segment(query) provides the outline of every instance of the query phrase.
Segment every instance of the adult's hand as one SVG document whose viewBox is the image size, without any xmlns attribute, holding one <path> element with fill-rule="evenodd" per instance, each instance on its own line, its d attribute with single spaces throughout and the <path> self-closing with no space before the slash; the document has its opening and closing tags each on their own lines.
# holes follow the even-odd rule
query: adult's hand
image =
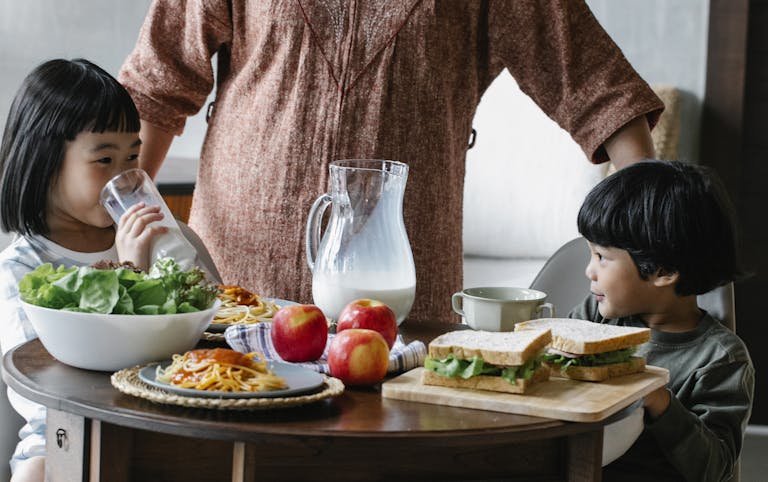
<svg viewBox="0 0 768 482">
<path fill-rule="evenodd" d="M 619 129 L 606 140 L 604 145 L 610 159 L 614 166 L 619 169 L 642 160 L 655 158 L 655 152 L 649 126 L 646 117 L 643 115 L 632 120 Z"/>
<path fill-rule="evenodd" d="M 167 154 L 173 139 L 173 135 L 151 123 L 141 120 L 141 124 L 140 137 L 142 142 L 139 159 L 139 167 L 146 171 L 150 177 L 154 179 L 162 164 Z"/>
</svg>

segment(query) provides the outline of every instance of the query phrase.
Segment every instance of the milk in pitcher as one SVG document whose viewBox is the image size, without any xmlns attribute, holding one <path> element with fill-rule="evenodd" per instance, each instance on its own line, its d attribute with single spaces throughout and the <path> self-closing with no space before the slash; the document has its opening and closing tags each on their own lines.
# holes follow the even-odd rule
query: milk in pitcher
<svg viewBox="0 0 768 482">
<path fill-rule="evenodd" d="M 386 273 L 375 273 L 356 272 L 352 273 L 337 273 L 332 275 L 317 273 L 313 279 L 312 288 L 314 302 L 329 319 L 337 319 L 344 307 L 353 300 L 366 298 L 381 301 L 391 308 L 397 319 L 398 326 L 402 322 L 410 311 L 415 297 L 415 281 L 408 282 L 396 279 Z"/>
</svg>

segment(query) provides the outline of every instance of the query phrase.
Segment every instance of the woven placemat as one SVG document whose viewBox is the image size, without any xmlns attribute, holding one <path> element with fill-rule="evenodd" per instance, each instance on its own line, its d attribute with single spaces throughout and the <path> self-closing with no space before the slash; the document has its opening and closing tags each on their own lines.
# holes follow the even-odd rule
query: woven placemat
<svg viewBox="0 0 768 482">
<path fill-rule="evenodd" d="M 340 395 L 344 390 L 344 385 L 339 379 L 324 375 L 324 384 L 321 391 L 309 394 L 289 397 L 269 398 L 241 398 L 235 399 L 225 398 L 190 397 L 171 393 L 147 384 L 137 376 L 143 365 L 130 368 L 123 369 L 111 375 L 111 382 L 114 387 L 123 393 L 145 399 L 156 403 L 189 407 L 225 410 L 256 410 L 284 408 L 307 404 L 327 398 Z"/>
</svg>

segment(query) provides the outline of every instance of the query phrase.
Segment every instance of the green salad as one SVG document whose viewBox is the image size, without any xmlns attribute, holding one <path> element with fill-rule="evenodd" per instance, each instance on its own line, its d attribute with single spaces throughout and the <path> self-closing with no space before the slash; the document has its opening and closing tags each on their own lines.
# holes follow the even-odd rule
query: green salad
<svg viewBox="0 0 768 482">
<path fill-rule="evenodd" d="M 147 274 L 127 267 L 118 267 L 114 269 L 101 269 L 89 266 L 79 267 L 54 267 L 49 263 L 43 264 L 25 276 L 19 283 L 20 298 L 25 302 L 43 307 L 62 310 L 109 314 L 167 314 L 193 312 L 210 308 L 216 298 L 218 287 L 207 280 L 205 273 L 196 267 L 183 272 L 172 258 L 161 258 L 154 263 Z"/>
</svg>

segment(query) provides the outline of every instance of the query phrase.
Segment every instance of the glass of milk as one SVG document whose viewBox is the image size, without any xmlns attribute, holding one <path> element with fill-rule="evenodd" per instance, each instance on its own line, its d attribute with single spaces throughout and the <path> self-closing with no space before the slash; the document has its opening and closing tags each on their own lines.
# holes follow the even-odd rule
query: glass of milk
<svg viewBox="0 0 768 482">
<path fill-rule="evenodd" d="M 173 257 L 182 270 L 189 269 L 196 264 L 197 253 L 195 249 L 182 233 L 173 215 L 161 196 L 154 183 L 147 173 L 141 169 L 136 168 L 127 170 L 111 179 L 104 187 L 100 194 L 100 201 L 117 225 L 125 211 L 135 204 L 142 202 L 147 206 L 160 206 L 164 218 L 155 222 L 167 228 L 167 232 L 154 238 L 151 249 L 151 261 L 165 257 Z"/>
</svg>

